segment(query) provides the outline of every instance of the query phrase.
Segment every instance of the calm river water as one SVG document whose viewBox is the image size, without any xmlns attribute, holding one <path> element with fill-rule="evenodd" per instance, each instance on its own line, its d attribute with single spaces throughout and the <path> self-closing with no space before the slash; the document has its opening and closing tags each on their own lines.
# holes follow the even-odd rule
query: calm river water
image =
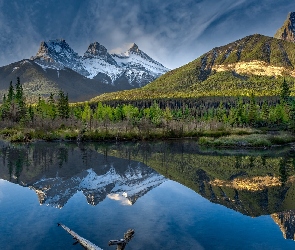
<svg viewBox="0 0 295 250">
<path fill-rule="evenodd" d="M 170 141 L 158 143 L 85 143 L 81 144 L 56 142 L 52 143 L 39 142 L 30 144 L 9 144 L 0 142 L 0 249 L 84 249 L 79 245 L 73 245 L 74 241 L 57 223 L 63 223 L 77 233 L 103 249 L 115 249 L 115 246 L 108 246 L 109 240 L 122 238 L 125 232 L 130 228 L 135 229 L 135 235 L 125 250 L 156 249 L 295 249 L 295 154 L 291 148 L 278 148 L 274 150 L 255 151 L 211 150 L 199 148 L 195 141 Z"/>
</svg>

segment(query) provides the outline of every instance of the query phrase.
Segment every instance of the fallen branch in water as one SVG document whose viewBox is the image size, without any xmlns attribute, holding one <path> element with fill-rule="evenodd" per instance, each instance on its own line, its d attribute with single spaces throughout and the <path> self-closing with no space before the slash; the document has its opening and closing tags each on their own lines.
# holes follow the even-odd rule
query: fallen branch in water
<svg viewBox="0 0 295 250">
<path fill-rule="evenodd" d="M 80 236 L 69 228 L 64 225 L 60 223 L 58 223 L 58 226 L 60 226 L 67 232 L 71 235 L 72 235 L 74 240 L 76 240 L 76 243 L 75 241 L 74 245 L 79 243 L 81 245 L 87 250 L 104 250 L 89 241 Z"/>
<path fill-rule="evenodd" d="M 117 250 L 124 250 L 129 241 L 134 237 L 134 235 L 135 231 L 133 229 L 129 229 L 124 235 L 124 239 L 116 240 L 110 240 L 108 244 L 109 244 L 109 246 L 113 245 L 117 245 Z"/>
<path fill-rule="evenodd" d="M 58 222 L 58 226 L 60 226 L 67 232 L 71 235 L 72 235 L 74 240 L 76 240 L 76 242 L 72 244 L 75 245 L 79 243 L 82 246 L 87 250 L 104 250 L 84 238 L 80 236 L 69 228 L 63 224 L 59 223 Z M 129 229 L 124 235 L 124 239 L 116 240 L 110 240 L 108 244 L 109 246 L 113 245 L 117 245 L 117 250 L 124 250 L 128 242 L 134 237 L 134 233 L 135 233 L 133 229 Z"/>
</svg>

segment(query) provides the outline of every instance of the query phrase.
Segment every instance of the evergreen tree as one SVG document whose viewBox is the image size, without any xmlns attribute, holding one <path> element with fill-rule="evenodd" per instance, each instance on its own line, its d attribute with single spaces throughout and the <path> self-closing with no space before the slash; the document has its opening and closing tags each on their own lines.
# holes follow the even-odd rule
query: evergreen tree
<svg viewBox="0 0 295 250">
<path fill-rule="evenodd" d="M 50 93 L 50 95 L 48 99 L 48 103 L 52 105 L 55 104 L 54 95 L 53 93 Z"/>
<path fill-rule="evenodd" d="M 245 106 L 241 97 L 239 97 L 237 102 L 237 107 L 235 108 L 232 107 L 230 111 L 230 118 L 232 126 L 234 124 L 238 126 L 239 126 L 243 125 L 245 121 L 244 112 Z"/>
<path fill-rule="evenodd" d="M 290 96 L 291 91 L 290 90 L 289 86 L 284 77 L 283 83 L 281 85 L 280 95 L 280 99 L 281 103 L 288 103 Z"/>
<path fill-rule="evenodd" d="M 22 85 L 20 83 L 20 79 L 18 76 L 16 85 L 14 90 L 12 83 L 11 81 L 10 83 L 7 96 L 7 98 L 5 94 L 3 98 L 3 103 L 1 109 L 2 110 L 1 115 L 2 119 L 9 119 L 13 121 L 17 122 L 26 117 L 26 108 Z"/>
<path fill-rule="evenodd" d="M 32 106 L 30 105 L 28 109 L 28 116 L 31 122 L 35 121 L 34 120 L 34 111 Z"/>
<path fill-rule="evenodd" d="M 26 112 L 26 108 L 25 99 L 22 86 L 20 82 L 20 78 L 18 76 L 17 78 L 17 82 L 15 88 L 16 92 L 15 95 L 15 101 L 18 106 L 19 111 L 18 114 L 18 120 L 25 118 Z"/>
<path fill-rule="evenodd" d="M 7 101 L 10 103 L 13 101 L 14 97 L 15 93 L 14 95 L 14 89 L 12 84 L 12 80 L 10 83 L 10 84 L 7 97 Z"/>
<path fill-rule="evenodd" d="M 3 100 L 1 107 L 1 118 L 3 119 L 7 117 L 8 116 L 9 108 L 9 104 L 7 100 L 6 96 L 4 93 Z"/>
<path fill-rule="evenodd" d="M 293 98 L 290 103 L 289 115 L 290 117 L 289 125 L 290 129 L 292 129 L 294 132 L 295 128 L 295 101 Z"/>
<path fill-rule="evenodd" d="M 68 96 L 68 92 L 65 97 L 64 104 L 64 118 L 68 119 L 69 118 L 70 110 Z"/>
<path fill-rule="evenodd" d="M 250 98 L 250 103 L 249 107 L 248 120 L 249 124 L 253 126 L 253 124 L 254 126 L 257 119 L 257 110 L 255 98 L 253 93 L 252 91 Z"/>
<path fill-rule="evenodd" d="M 222 100 L 219 104 L 218 109 L 217 107 L 216 114 L 217 120 L 221 122 L 223 121 L 225 116 L 226 116 L 226 111 L 224 107 Z"/>
<path fill-rule="evenodd" d="M 37 113 L 43 120 L 46 116 L 47 118 L 47 109 L 46 105 L 47 106 L 45 101 L 39 94 L 38 102 L 36 108 Z"/>
<path fill-rule="evenodd" d="M 266 101 L 263 101 L 263 103 L 261 109 L 260 118 L 262 122 L 263 126 L 264 126 L 268 123 L 269 113 L 269 109 L 268 105 Z"/>
<path fill-rule="evenodd" d="M 50 93 L 50 95 L 48 99 L 48 113 L 49 117 L 53 120 L 56 118 L 57 114 L 55 102 L 53 93 Z"/>
<path fill-rule="evenodd" d="M 17 77 L 17 82 L 15 86 L 16 93 L 15 94 L 15 98 L 17 101 L 18 102 L 22 100 L 23 96 L 23 91 L 22 87 L 20 83 L 20 79 L 21 78 Z"/>
<path fill-rule="evenodd" d="M 57 104 L 57 108 L 59 117 L 63 119 L 67 119 L 69 118 L 70 108 L 69 110 L 68 95 L 67 93 L 66 97 L 63 91 L 60 91 L 59 94 Z"/>
</svg>

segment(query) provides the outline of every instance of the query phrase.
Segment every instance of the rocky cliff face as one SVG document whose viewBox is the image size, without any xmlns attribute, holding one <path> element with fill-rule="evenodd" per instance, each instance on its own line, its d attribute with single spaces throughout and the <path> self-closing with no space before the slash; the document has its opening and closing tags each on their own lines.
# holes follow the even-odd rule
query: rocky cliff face
<svg viewBox="0 0 295 250">
<path fill-rule="evenodd" d="M 253 94 L 259 96 L 275 96 L 279 94 L 281 83 L 284 77 L 295 78 L 295 60 L 294 56 L 295 44 L 285 41 L 257 34 L 243 38 L 223 46 L 214 48 L 193 61 L 179 68 L 173 70 L 140 89 L 135 89 L 128 91 L 105 94 L 92 99 L 95 101 L 104 101 L 125 99 L 126 100 L 144 99 L 148 98 L 152 99 L 163 98 L 188 97 L 213 96 L 243 96 Z"/>
<path fill-rule="evenodd" d="M 84 54 L 83 59 L 86 60 L 87 58 L 92 59 L 96 58 L 99 59 L 103 60 L 108 63 L 112 65 L 116 65 L 116 62 L 108 52 L 106 48 L 102 45 L 97 42 L 95 42 L 90 44 L 87 50 Z"/>
<path fill-rule="evenodd" d="M 84 68 L 81 61 L 81 57 L 72 49 L 64 39 L 57 39 L 55 40 L 50 40 L 46 42 L 42 41 L 36 56 L 30 58 L 34 61 L 34 62 L 38 64 L 44 69 L 50 68 L 52 69 L 61 70 L 65 68 L 69 68 L 84 76 L 88 76 L 89 74 Z"/>
<path fill-rule="evenodd" d="M 292 12 L 288 14 L 287 18 L 284 23 L 283 26 L 279 29 L 278 30 L 274 36 L 275 38 L 284 40 L 292 42 L 295 42 L 295 12 Z"/>
<path fill-rule="evenodd" d="M 58 177 L 54 178 L 44 178 L 31 185 L 30 188 L 34 190 L 38 196 L 40 204 L 44 204 L 58 208 L 62 208 L 72 196 L 78 192 L 82 192 L 85 196 L 89 204 L 96 205 L 107 198 L 119 201 L 124 205 L 130 205 L 135 204 L 136 200 L 154 188 L 166 181 L 166 178 L 145 166 L 132 164 L 123 172 L 117 171 L 114 166 L 109 166 L 109 169 L 103 174 L 97 174 L 94 169 L 85 170 L 69 178 Z"/>
<path fill-rule="evenodd" d="M 272 214 L 271 216 L 276 223 L 277 223 L 281 230 L 285 239 L 288 239 L 295 240 L 295 211 L 289 210 L 291 211 L 286 211 L 278 213 Z"/>
<path fill-rule="evenodd" d="M 139 49 L 137 45 L 133 44 L 128 51 L 119 55 L 115 54 L 111 55 L 104 46 L 96 42 L 90 44 L 83 57 L 78 55 L 66 42 L 64 39 L 57 39 L 44 42 L 42 42 L 36 56 L 32 57 L 31 60 L 38 64 L 45 70 L 49 68 L 51 69 L 62 70 L 65 68 L 69 68 L 83 76 L 90 79 L 99 78 L 105 83 L 110 83 L 113 85 L 120 84 L 124 78 L 130 85 L 137 87 L 145 85 L 168 71 L 163 65 L 154 60 L 145 53 Z"/>
<path fill-rule="evenodd" d="M 134 42 L 129 49 L 125 52 L 120 54 L 112 54 L 113 58 L 122 69 L 124 69 L 124 76 L 130 84 L 137 86 L 143 86 L 154 80 L 160 76 L 168 71 L 164 66 L 147 55 L 147 54 L 140 50 L 138 46 Z"/>
<path fill-rule="evenodd" d="M 133 45 L 130 49 L 121 55 L 111 55 L 105 47 L 97 42 L 91 43 L 82 57 L 75 52 L 63 38 L 41 42 L 38 52 L 30 60 L 26 59 L 6 66 L 0 67 L 0 102 L 3 95 L 8 91 L 9 83 L 19 77 L 23 86 L 27 101 L 30 102 L 36 102 L 40 96 L 47 98 L 51 93 L 56 94 L 61 90 L 68 93 L 70 102 L 86 101 L 100 94 L 122 90 L 127 90 L 146 85 L 169 70 L 164 66 L 151 58 L 139 49 L 137 45 Z"/>
</svg>

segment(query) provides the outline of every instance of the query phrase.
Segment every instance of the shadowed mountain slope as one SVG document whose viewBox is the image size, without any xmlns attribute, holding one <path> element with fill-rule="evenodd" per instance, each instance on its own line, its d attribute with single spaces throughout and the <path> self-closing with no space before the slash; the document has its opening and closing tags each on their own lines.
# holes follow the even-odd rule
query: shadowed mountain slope
<svg viewBox="0 0 295 250">
<path fill-rule="evenodd" d="M 177 69 L 170 71 L 163 75 L 153 82 L 141 88 L 122 92 L 104 94 L 91 100 L 98 101 L 118 99 L 127 100 L 157 98 L 195 97 L 204 96 L 228 96 L 249 95 L 253 92 L 256 96 L 267 96 L 278 95 L 280 86 L 285 76 L 288 82 L 293 82 L 295 75 L 294 67 L 295 63 L 295 44 L 291 42 L 281 40 L 274 38 L 261 35 L 255 34 L 236 41 L 221 47 L 214 48 L 193 61 Z M 293 83 L 291 86 L 292 94 L 295 94 Z"/>
<path fill-rule="evenodd" d="M 69 100 L 73 102 L 78 101 L 85 101 L 98 95 L 103 93 L 131 89 L 144 86 L 169 70 L 162 65 L 151 58 L 134 44 L 125 52 L 121 54 L 109 54 L 106 48 L 97 42 L 91 43 L 83 56 L 78 55 L 69 45 L 65 40 L 61 39 L 42 41 L 37 54 L 29 59 L 25 59 L 0 68 L 0 96 L 7 92 L 10 81 L 15 81 L 17 77 L 20 77 L 27 100 L 33 102 L 37 100 L 40 95 L 46 98 L 52 93 L 55 94 L 62 90 L 69 94 Z"/>
</svg>

